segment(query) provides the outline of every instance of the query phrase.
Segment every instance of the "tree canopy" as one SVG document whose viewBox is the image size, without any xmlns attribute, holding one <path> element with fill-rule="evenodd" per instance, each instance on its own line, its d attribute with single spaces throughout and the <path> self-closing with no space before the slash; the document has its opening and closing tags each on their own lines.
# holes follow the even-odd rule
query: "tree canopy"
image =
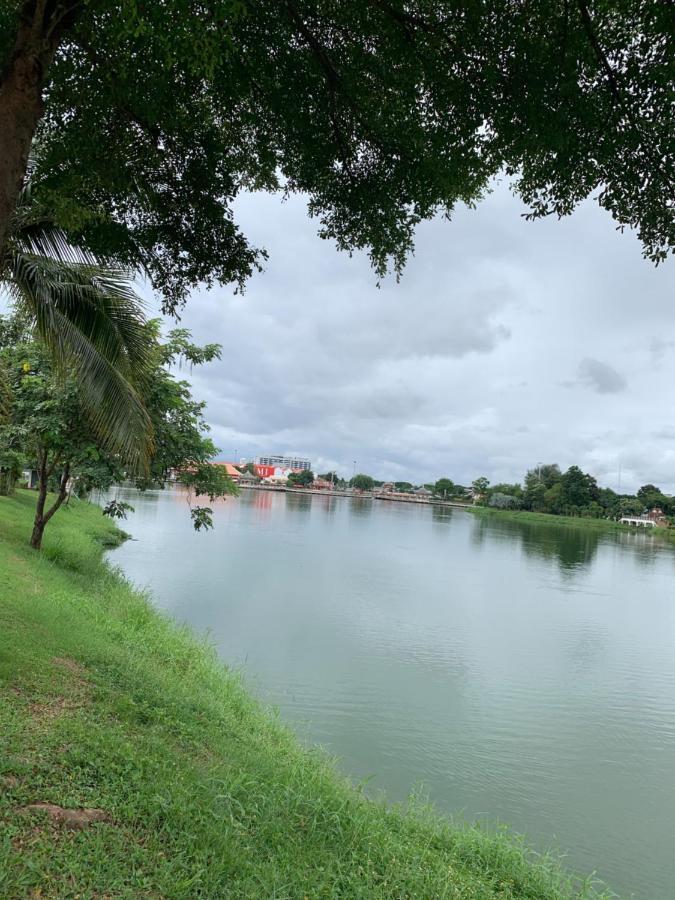
<svg viewBox="0 0 675 900">
<path fill-rule="evenodd" d="M 312 485 L 315 478 L 314 473 L 309 470 L 301 470 L 303 471 L 289 473 L 288 478 L 288 482 L 291 486 L 308 487 Z"/>
<path fill-rule="evenodd" d="M 621 226 L 636 227 L 647 256 L 659 262 L 675 244 L 673 209 L 672 84 L 675 72 L 672 4 L 641 0 L 534 0 L 526 4 L 503 0 L 342 0 L 167 0 L 161 3 L 102 0 L 0 0 L 0 251 L 34 138 L 40 147 L 39 192 L 60 223 L 94 251 L 146 269 L 169 310 L 177 308 L 193 285 L 214 281 L 243 283 L 264 257 L 237 228 L 232 203 L 244 188 L 304 192 L 322 237 L 333 238 L 341 249 L 367 249 L 378 272 L 403 266 L 418 221 L 481 198 L 494 175 L 505 171 L 534 216 L 565 215 L 592 193 Z"/>
<path fill-rule="evenodd" d="M 435 494 L 440 497 L 452 497 L 455 493 L 455 486 L 452 480 L 448 478 L 442 477 L 436 481 L 433 489 Z"/>
<path fill-rule="evenodd" d="M 0 316 L 0 363 L 8 374 L 12 395 L 9 415 L 0 428 L 0 477 L 6 471 L 12 481 L 21 463 L 36 467 L 38 475 L 38 496 L 32 545 L 39 550 L 44 528 L 72 491 L 84 495 L 95 489 L 105 490 L 115 484 L 131 478 L 139 489 L 162 486 L 172 472 L 180 470 L 182 483 L 188 488 L 192 521 L 197 530 L 211 526 L 211 508 L 192 504 L 192 496 L 207 496 L 212 500 L 236 492 L 236 487 L 221 467 L 209 464 L 218 452 L 207 434 L 208 428 L 203 417 L 204 403 L 194 400 L 187 382 L 175 379 L 168 367 L 180 357 L 206 362 L 220 353 L 218 345 L 196 346 L 189 341 L 189 333 L 182 329 L 171 332 L 164 343 L 160 343 L 158 323 L 152 320 L 144 328 L 149 352 L 142 399 L 154 431 L 153 452 L 141 476 L 119 453 L 110 451 L 90 424 L 82 403 L 82 383 L 76 371 L 57 372 L 42 342 L 34 340 L 30 330 Z M 125 504 L 113 501 L 106 509 L 110 515 L 123 515 Z M 56 497 L 51 506 L 46 506 L 48 488 L 55 489 Z"/>
<path fill-rule="evenodd" d="M 352 478 L 349 483 L 351 487 L 361 491 L 371 491 L 375 485 L 375 480 L 370 476 L 362 473 L 358 473 Z"/>
</svg>

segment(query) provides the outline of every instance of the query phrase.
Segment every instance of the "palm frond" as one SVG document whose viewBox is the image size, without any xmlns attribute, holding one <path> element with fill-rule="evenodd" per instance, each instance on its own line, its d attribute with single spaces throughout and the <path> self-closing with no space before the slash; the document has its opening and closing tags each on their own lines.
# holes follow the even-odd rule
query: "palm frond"
<svg viewBox="0 0 675 900">
<path fill-rule="evenodd" d="M 6 287 L 15 300 L 29 307 L 38 334 L 50 352 L 56 364 L 63 369 L 74 368 L 77 373 L 82 402 L 91 424 L 104 446 L 123 455 L 130 462 L 140 466 L 149 453 L 152 437 L 151 423 L 135 385 L 141 385 L 146 373 L 151 349 L 147 334 L 142 306 L 123 270 L 32 253 L 15 241 Z"/>
</svg>

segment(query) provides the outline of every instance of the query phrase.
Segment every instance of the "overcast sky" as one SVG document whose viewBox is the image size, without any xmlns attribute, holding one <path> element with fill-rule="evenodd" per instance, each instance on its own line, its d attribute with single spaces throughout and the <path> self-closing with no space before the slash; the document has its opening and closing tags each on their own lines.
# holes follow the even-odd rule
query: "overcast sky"
<svg viewBox="0 0 675 900">
<path fill-rule="evenodd" d="M 223 460 L 288 451 L 311 457 L 315 472 L 334 468 L 349 477 L 354 469 L 385 479 L 423 482 L 446 476 L 466 485 L 481 474 L 493 481 L 521 480 L 526 469 L 542 462 L 577 463 L 607 485 L 629 491 L 650 480 L 675 493 L 675 264 L 671 261 L 657 268 L 643 259 L 635 236 L 617 233 L 610 217 L 590 201 L 568 220 L 523 221 L 523 206 L 502 185 L 476 210 L 458 210 L 451 222 L 438 220 L 419 227 L 415 252 L 398 284 L 392 279 L 379 288 L 366 258 L 338 253 L 331 243 L 318 239 L 301 197 L 285 202 L 266 195 L 245 196 L 237 203 L 238 219 L 249 239 L 270 251 L 266 270 L 252 279 L 242 297 L 223 287 L 192 295 L 180 323 L 191 329 L 196 341 L 221 341 L 224 358 L 192 373 L 195 395 L 208 401 L 207 415 Z"/>
</svg>

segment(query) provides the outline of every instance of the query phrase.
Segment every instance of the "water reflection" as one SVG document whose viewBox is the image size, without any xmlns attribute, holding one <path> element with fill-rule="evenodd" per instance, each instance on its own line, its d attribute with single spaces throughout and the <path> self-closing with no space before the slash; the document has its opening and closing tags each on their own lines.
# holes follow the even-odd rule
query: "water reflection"
<svg viewBox="0 0 675 900">
<path fill-rule="evenodd" d="M 367 518 L 372 514 L 374 503 L 372 498 L 353 496 L 348 501 L 348 506 L 349 514 L 355 518 Z"/>
<path fill-rule="evenodd" d="M 497 536 L 511 540 L 516 538 L 522 550 L 528 557 L 557 563 L 562 573 L 573 574 L 590 565 L 596 556 L 600 539 L 600 532 L 580 527 L 517 520 L 480 517 L 475 525 L 480 534 L 480 544 L 490 537 Z"/>
<path fill-rule="evenodd" d="M 480 548 L 487 542 L 497 539 L 510 541 L 517 540 L 524 553 L 529 557 L 557 563 L 562 574 L 573 575 L 591 566 L 602 544 L 616 544 L 624 551 L 632 551 L 637 562 L 644 567 L 649 567 L 665 548 L 658 535 L 617 531 L 604 531 L 593 526 L 573 525 L 566 523 L 547 523 L 505 518 L 476 516 L 472 536 L 473 545 Z"/>
<path fill-rule="evenodd" d="M 508 821 L 538 846 L 558 845 L 569 851 L 568 865 L 581 872 L 596 869 L 622 895 L 648 900 L 671 900 L 673 895 L 672 812 L 675 804 L 675 618 L 671 599 L 675 554 L 668 542 L 653 536 L 479 515 L 435 506 L 251 490 L 214 507 L 214 531 L 194 534 L 181 491 L 123 497 L 137 507 L 125 527 L 137 539 L 114 551 L 113 559 L 134 581 L 151 587 L 156 602 L 173 615 L 209 633 L 223 660 L 243 667 L 248 682 L 309 740 L 326 745 L 356 779 L 370 777 L 394 799 L 404 800 L 412 786 L 423 780 L 435 805 L 448 812 Z"/>
<path fill-rule="evenodd" d="M 435 525 L 447 526 L 451 523 L 452 517 L 452 509 L 449 507 L 445 507 L 437 505 L 431 505 L 432 516 L 432 520 Z"/>
<path fill-rule="evenodd" d="M 286 508 L 290 513 L 298 512 L 306 514 L 310 512 L 312 508 L 313 495 L 304 493 L 285 492 Z"/>
<path fill-rule="evenodd" d="M 316 495 L 315 494 L 313 502 L 322 512 L 331 516 L 336 513 L 339 504 L 344 503 L 344 498 L 332 495 L 329 491 L 324 494 Z"/>
</svg>

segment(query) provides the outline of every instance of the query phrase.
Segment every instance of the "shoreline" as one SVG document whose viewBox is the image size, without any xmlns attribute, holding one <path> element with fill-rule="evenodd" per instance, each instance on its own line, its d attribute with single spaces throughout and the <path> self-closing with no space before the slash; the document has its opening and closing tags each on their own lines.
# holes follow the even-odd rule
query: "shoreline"
<svg viewBox="0 0 675 900">
<path fill-rule="evenodd" d="M 443 500 L 434 497 L 430 498 L 392 493 L 379 493 L 375 491 L 369 491 L 355 492 L 347 490 L 333 489 L 334 490 L 293 487 L 281 485 L 256 485 L 244 483 L 237 486 L 242 490 L 263 490 L 296 494 L 305 494 L 326 497 L 338 497 L 350 499 L 378 500 L 390 502 L 398 502 L 466 509 L 471 507 L 471 504 L 448 500 Z"/>
<path fill-rule="evenodd" d="M 675 541 L 675 528 L 657 527 L 648 529 L 619 522 L 615 520 L 601 518 L 568 516 L 525 510 L 508 510 L 482 506 L 466 506 L 467 510 L 479 516 L 499 518 L 511 521 L 520 521 L 525 523 L 576 527 L 619 532 L 630 534 L 645 534 L 667 540 Z"/>
</svg>

